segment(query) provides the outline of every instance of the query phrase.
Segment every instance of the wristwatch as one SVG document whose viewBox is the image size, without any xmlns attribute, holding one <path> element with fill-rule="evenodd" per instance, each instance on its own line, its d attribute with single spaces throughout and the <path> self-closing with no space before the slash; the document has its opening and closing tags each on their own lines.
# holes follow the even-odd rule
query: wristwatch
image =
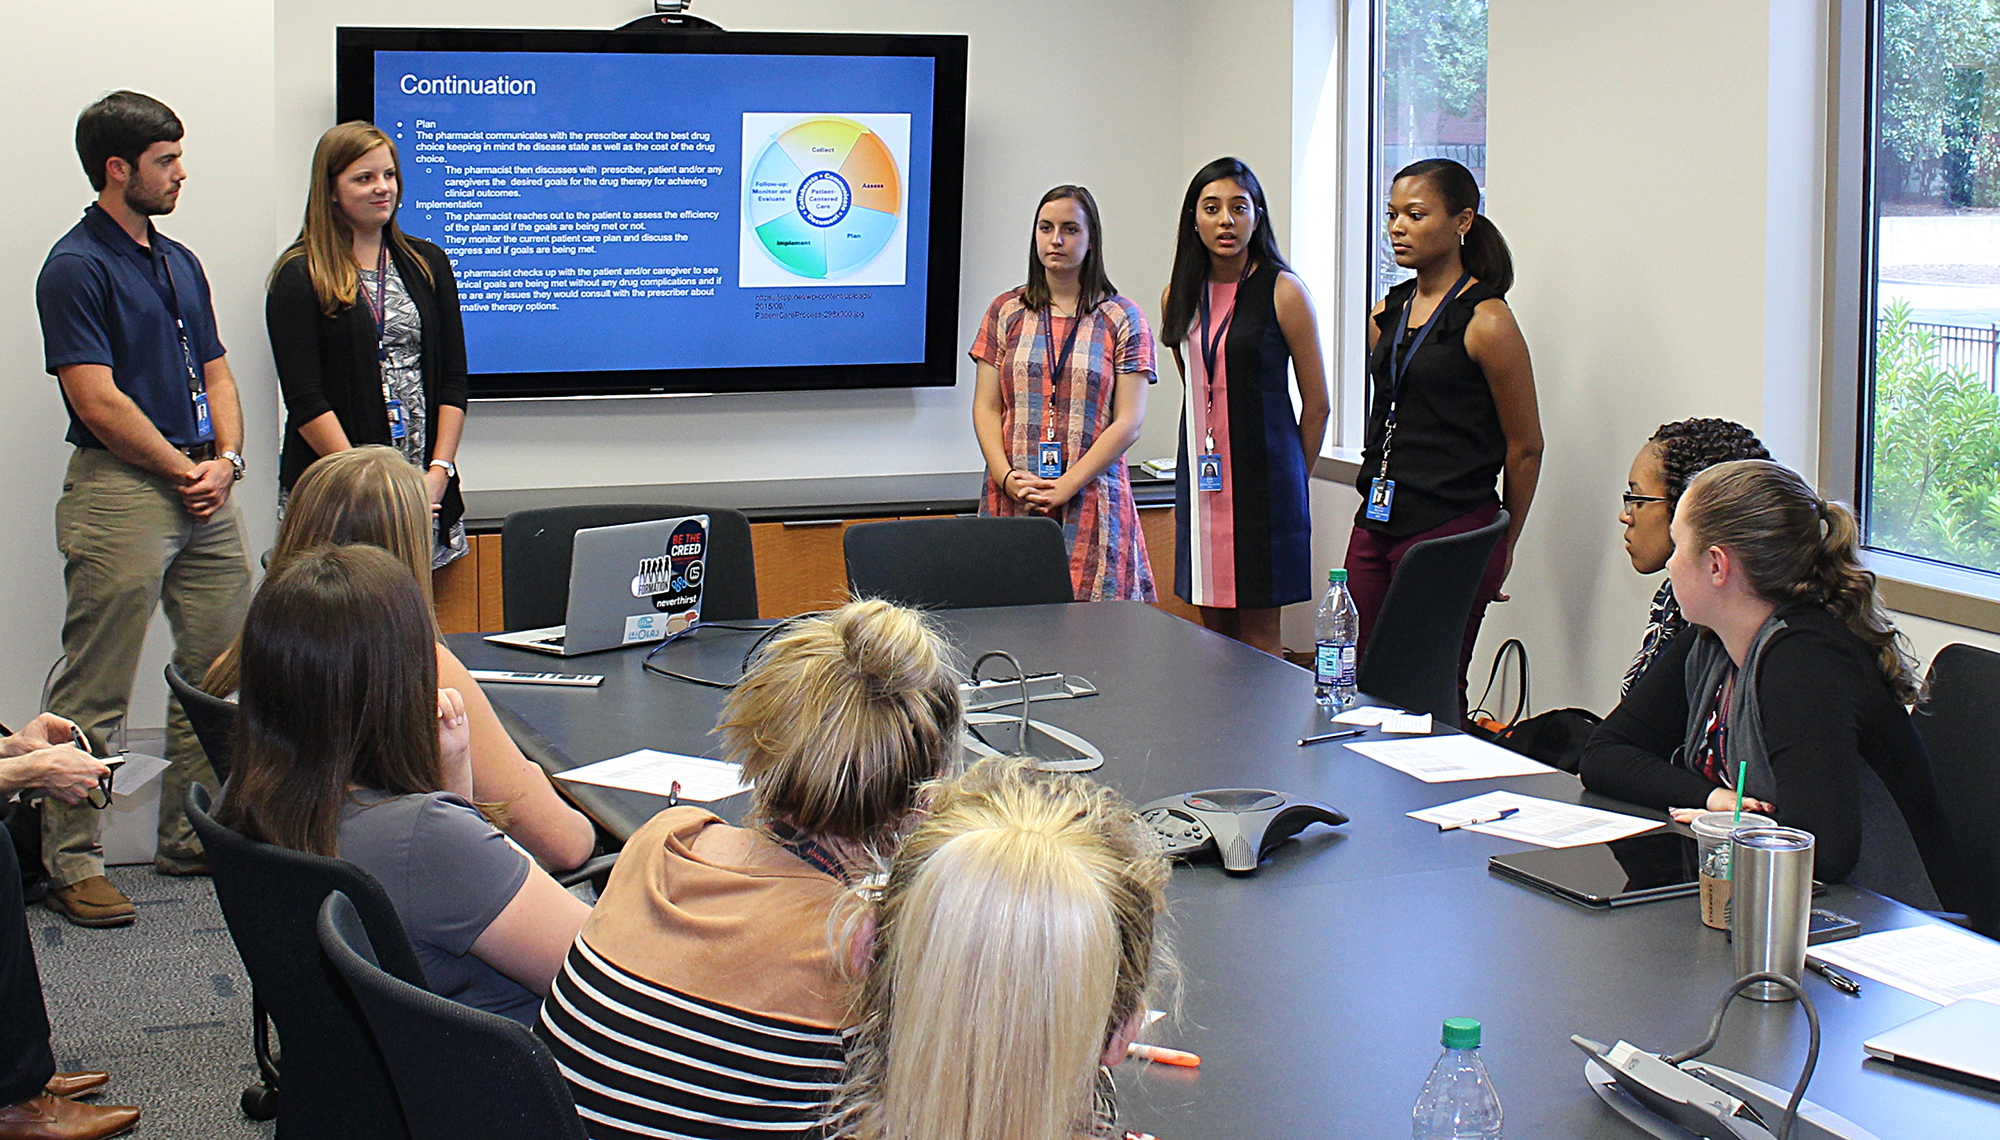
<svg viewBox="0 0 2000 1140">
<path fill-rule="evenodd" d="M 220 453 L 220 457 L 226 459 L 233 467 L 233 480 L 240 481 L 244 478 L 246 471 L 245 461 L 237 451 L 227 450 Z"/>
<path fill-rule="evenodd" d="M 429 467 L 439 467 L 445 470 L 448 477 L 453 478 L 458 477 L 458 471 L 455 464 L 451 461 L 442 459 L 434 459 L 429 462 Z"/>
</svg>

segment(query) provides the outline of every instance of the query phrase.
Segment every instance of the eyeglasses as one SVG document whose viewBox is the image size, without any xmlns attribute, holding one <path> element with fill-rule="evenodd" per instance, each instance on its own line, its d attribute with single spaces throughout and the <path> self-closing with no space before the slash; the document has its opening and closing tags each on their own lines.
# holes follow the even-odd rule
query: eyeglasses
<svg viewBox="0 0 2000 1140">
<path fill-rule="evenodd" d="M 1628 510 L 1642 504 L 1649 503 L 1660 503 L 1671 501 L 1667 496 L 1652 496 L 1639 494 L 1627 491 L 1621 495 L 1623 509 Z"/>
</svg>

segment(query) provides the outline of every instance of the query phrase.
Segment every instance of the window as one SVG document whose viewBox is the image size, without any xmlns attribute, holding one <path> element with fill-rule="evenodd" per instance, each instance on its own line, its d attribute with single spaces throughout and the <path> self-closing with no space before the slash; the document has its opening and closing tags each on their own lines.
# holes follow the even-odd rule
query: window
<svg viewBox="0 0 2000 1140">
<path fill-rule="evenodd" d="M 1484 187 L 1488 0 L 1298 0 L 1294 22 L 1295 114 L 1302 117 L 1293 202 L 1336 203 L 1334 210 L 1295 210 L 1291 225 L 1292 263 L 1314 293 L 1320 314 L 1324 353 L 1334 385 L 1334 430 L 1327 441 L 1332 454 L 1360 447 L 1365 413 L 1365 315 L 1389 287 L 1409 275 L 1396 266 L 1387 244 L 1383 215 L 1390 177 L 1403 166 L 1422 157 L 1449 157 L 1464 163 Z"/>
<path fill-rule="evenodd" d="M 1484 191 L 1486 174 L 1487 0 L 1375 0 L 1373 63 L 1373 141 L 1369 192 L 1371 225 L 1370 306 L 1391 286 L 1412 275 L 1395 263 L 1381 218 L 1394 172 L 1421 158 L 1448 158 L 1466 165 Z"/>
<path fill-rule="evenodd" d="M 1871 36 L 1865 213 L 1869 239 L 1862 278 L 1866 348 L 1863 354 L 1861 486 L 1866 544 L 1874 550 L 1992 574 L 2000 573 L 2000 0 L 1869 0 Z"/>
</svg>

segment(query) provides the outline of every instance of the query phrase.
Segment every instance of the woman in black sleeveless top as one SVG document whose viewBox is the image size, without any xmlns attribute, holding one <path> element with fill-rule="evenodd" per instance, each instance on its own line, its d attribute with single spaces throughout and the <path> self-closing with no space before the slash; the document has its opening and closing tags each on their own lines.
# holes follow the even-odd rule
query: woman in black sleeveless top
<svg viewBox="0 0 2000 1140">
<path fill-rule="evenodd" d="M 1507 599 L 1500 591 L 1535 490 L 1543 444 L 1528 349 L 1503 298 L 1514 276 L 1507 246 L 1490 220 L 1477 213 L 1479 189 L 1468 169 L 1450 160 L 1428 159 L 1403 168 L 1392 183 L 1387 226 L 1397 262 L 1417 276 L 1394 287 L 1372 312 L 1369 331 L 1371 400 L 1363 458 L 1356 485 L 1364 500 L 1345 554 L 1350 586 L 1360 617 L 1360 643 L 1364 650 L 1394 572 L 1407 548 L 1422 540 L 1474 530 L 1491 522 L 1503 504 L 1512 518 L 1507 533 L 1494 550 L 1466 627 L 1460 656 L 1460 714 L 1465 713 L 1465 672 L 1488 601 Z"/>
</svg>

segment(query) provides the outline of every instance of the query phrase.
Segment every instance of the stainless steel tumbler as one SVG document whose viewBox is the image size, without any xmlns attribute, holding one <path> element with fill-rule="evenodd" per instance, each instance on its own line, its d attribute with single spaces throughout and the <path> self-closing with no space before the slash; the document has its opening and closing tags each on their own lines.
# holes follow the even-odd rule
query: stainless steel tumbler
<svg viewBox="0 0 2000 1140">
<path fill-rule="evenodd" d="M 1738 977 L 1760 972 L 1780 974 L 1798 982 L 1802 981 L 1811 905 L 1815 838 L 1808 832 L 1780 826 L 1750 826 L 1732 832 L 1732 877 L 1731 934 Z M 1792 1000 L 1791 991 L 1764 981 L 1745 988 L 1743 995 L 1762 1001 Z"/>
</svg>

